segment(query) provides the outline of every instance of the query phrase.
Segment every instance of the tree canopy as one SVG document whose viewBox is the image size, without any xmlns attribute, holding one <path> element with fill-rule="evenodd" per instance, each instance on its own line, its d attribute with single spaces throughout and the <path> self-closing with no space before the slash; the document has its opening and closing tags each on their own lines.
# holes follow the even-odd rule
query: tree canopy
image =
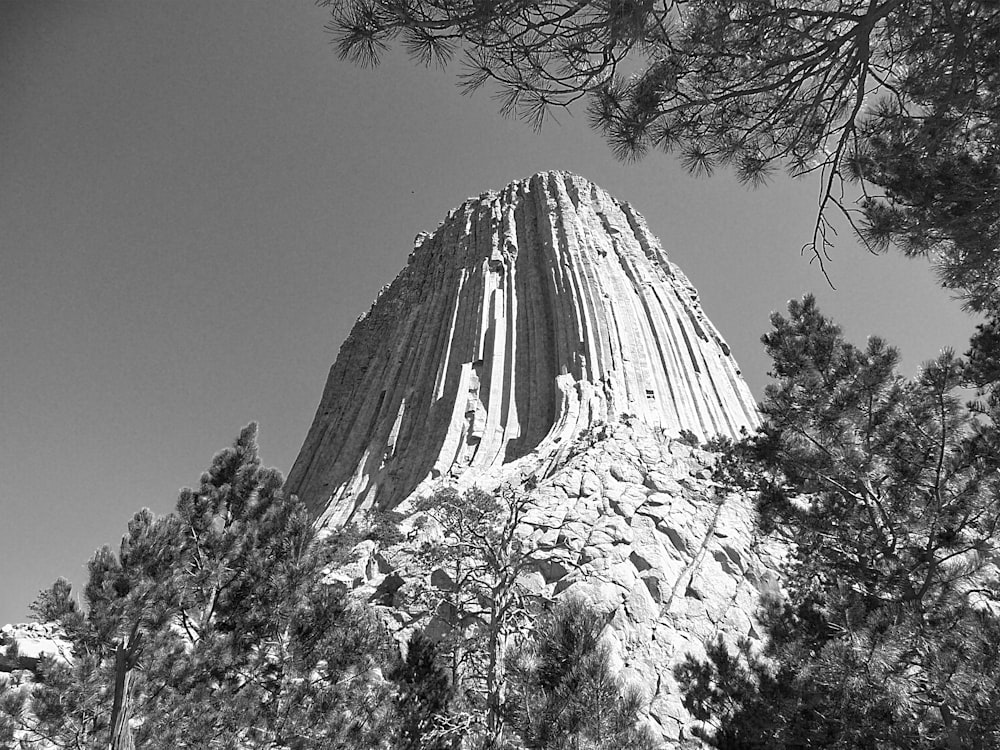
<svg viewBox="0 0 1000 750">
<path fill-rule="evenodd" d="M 550 112 L 585 99 L 593 124 L 621 159 L 638 159 L 655 150 L 676 153 L 691 172 L 709 174 L 719 166 L 731 167 L 740 180 L 758 186 L 779 168 L 795 175 L 818 174 L 820 182 L 818 221 L 806 246 L 822 262 L 835 234 L 832 214 L 842 213 L 873 252 L 894 241 L 908 254 L 932 254 L 939 263 L 945 285 L 962 290 L 971 306 L 982 309 L 995 302 L 1000 266 L 1000 14 L 995 0 L 613 0 L 526 2 L 522 0 L 324 0 L 341 56 L 364 65 L 375 64 L 391 43 L 398 41 L 416 61 L 444 65 L 458 55 L 464 64 L 461 84 L 470 91 L 490 84 L 498 90 L 501 111 L 540 126 Z"/>
<path fill-rule="evenodd" d="M 678 672 L 690 711 L 712 727 L 705 735 L 719 748 L 781 748 L 786 747 L 987 748 L 1000 742 L 1000 595 L 996 548 L 1000 511 L 1000 453 L 997 449 L 997 399 L 969 408 L 961 401 L 974 369 L 988 389 L 989 363 L 973 367 L 947 351 L 908 381 L 896 373 L 897 352 L 875 336 L 861 349 L 844 340 L 839 328 L 819 312 L 813 298 L 790 302 L 788 318 L 776 313 L 763 340 L 773 360 L 774 383 L 768 387 L 762 407 L 766 422 L 757 437 L 736 447 L 726 466 L 730 477 L 758 487 L 762 521 L 790 542 L 791 558 L 785 577 L 788 600 L 772 600 L 763 614 L 769 640 L 762 655 L 745 644 L 734 655 L 720 643 L 711 647 L 707 663 L 691 659 Z M 729 470 L 742 459 L 744 473 Z"/>
<path fill-rule="evenodd" d="M 507 720 L 518 734 L 525 748 L 536 750 L 655 750 L 661 743 L 648 727 L 638 726 L 637 721 L 643 702 L 642 692 L 625 685 L 615 672 L 609 647 L 600 638 L 607 621 L 588 602 L 567 597 L 542 615 L 527 638 L 508 654 L 511 676 L 508 695 L 504 707 Z"/>
<path fill-rule="evenodd" d="M 146 509 L 134 515 L 117 551 L 105 546 L 90 560 L 81 608 L 62 579 L 40 595 L 31 609 L 37 619 L 58 623 L 73 646 L 73 664 L 43 659 L 35 686 L 5 695 L 1 707 L 29 745 L 75 749 L 148 747 L 298 749 L 333 746 L 380 747 L 391 741 L 382 724 L 392 712 L 381 670 L 394 662 L 391 638 L 376 618 L 339 589 L 322 584 L 322 569 L 336 555 L 336 539 L 320 540 L 299 500 L 282 495 L 280 472 L 262 467 L 257 451 L 256 425 L 248 425 L 231 447 L 217 454 L 197 489 L 183 490 L 174 513 L 158 518 Z"/>
<path fill-rule="evenodd" d="M 488 747 L 498 747 L 505 742 L 501 700 L 506 688 L 505 651 L 516 633 L 524 629 L 529 618 L 528 597 L 522 577 L 535 560 L 535 547 L 523 540 L 517 531 L 527 510 L 528 495 L 508 484 L 491 494 L 475 488 L 460 493 L 453 489 L 441 490 L 414 504 L 419 515 L 417 524 L 426 538 L 414 554 L 423 571 L 434 571 L 427 580 L 410 588 L 411 603 L 429 616 L 425 628 L 434 634 L 440 661 L 446 664 L 450 674 L 452 701 L 448 722 L 439 722 L 439 732 L 476 737 Z"/>
<path fill-rule="evenodd" d="M 260 464 L 255 425 L 247 426 L 232 446 L 217 454 L 196 489 L 183 489 L 174 512 L 159 518 L 146 509 L 134 514 L 118 548 L 103 547 L 91 558 L 81 604 L 68 581 L 59 579 L 30 606 L 36 620 L 55 624 L 72 646 L 71 664 L 43 657 L 33 682 L 0 684 L 0 742 L 25 747 L 106 750 L 161 747 L 210 749 L 307 750 L 314 748 L 411 748 L 415 750 L 540 747 L 621 750 L 655 747 L 652 736 L 635 727 L 640 700 L 614 677 L 608 650 L 599 639 L 605 622 L 580 602 L 560 605 L 528 634 L 528 621 L 544 604 L 529 604 L 520 580 L 534 552 L 516 533 L 526 508 L 526 494 L 506 485 L 495 492 L 444 490 L 416 504 L 424 519 L 415 531 L 424 538 L 414 556 L 430 580 L 408 593 L 419 612 L 402 661 L 382 619 L 343 586 L 324 578 L 324 573 L 351 560 L 364 532 L 352 525 L 321 539 L 299 500 L 283 495 L 281 474 Z M 402 540 L 396 513 L 376 513 L 366 535 L 390 546 Z M 541 702 L 555 723 L 547 731 L 527 705 Z"/>
</svg>

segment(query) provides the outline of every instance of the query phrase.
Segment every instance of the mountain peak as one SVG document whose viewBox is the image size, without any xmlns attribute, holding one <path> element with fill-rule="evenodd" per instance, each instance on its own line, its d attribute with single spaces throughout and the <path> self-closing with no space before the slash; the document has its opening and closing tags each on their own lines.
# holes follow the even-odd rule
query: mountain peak
<svg viewBox="0 0 1000 750">
<path fill-rule="evenodd" d="M 317 414 L 286 485 L 326 522 L 341 523 L 370 506 L 394 507 L 423 484 L 466 474 L 486 474 L 513 462 L 543 463 L 580 432 L 626 417 L 675 436 L 685 429 L 704 439 L 718 434 L 732 436 L 758 424 L 754 401 L 725 342 L 701 309 L 696 290 L 667 255 L 638 212 L 581 176 L 547 170 L 468 200 L 451 211 L 433 234 L 419 234 L 407 265 L 354 327 L 331 370 Z"/>
</svg>

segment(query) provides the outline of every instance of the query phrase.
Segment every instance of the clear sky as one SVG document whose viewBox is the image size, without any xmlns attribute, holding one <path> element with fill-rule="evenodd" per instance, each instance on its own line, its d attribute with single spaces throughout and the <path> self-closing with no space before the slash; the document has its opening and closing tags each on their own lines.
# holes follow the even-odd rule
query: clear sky
<svg viewBox="0 0 1000 750">
<path fill-rule="evenodd" d="M 547 168 L 575 171 L 636 206 L 701 293 L 706 311 L 731 345 L 756 396 L 762 394 L 768 366 L 758 342 L 770 312 L 809 290 L 858 342 L 874 331 L 902 348 L 907 373 L 948 345 L 962 351 L 975 323 L 940 289 L 925 262 L 867 255 L 845 234 L 829 265 L 836 292 L 798 250 L 811 233 L 817 185 L 780 179 L 770 188 L 749 192 L 727 177 L 692 178 L 666 155 L 628 166 L 615 161 L 580 113 L 535 133 L 521 123 L 499 118 L 488 92 L 463 98 L 451 73 L 417 68 L 395 55 L 373 72 L 339 62 L 323 29 L 326 15 L 307 0 L 88 2 L 5 1 L 0 11 L 0 623 L 24 619 L 34 594 L 61 574 L 82 585 L 87 558 L 103 543 L 117 544 L 131 514 L 143 506 L 168 513 L 180 487 L 195 484 L 212 457 L 250 420 L 259 420 L 264 462 L 287 472 L 305 436 L 332 361 L 352 324 L 404 264 L 417 231 L 431 230 L 465 198 Z"/>
</svg>

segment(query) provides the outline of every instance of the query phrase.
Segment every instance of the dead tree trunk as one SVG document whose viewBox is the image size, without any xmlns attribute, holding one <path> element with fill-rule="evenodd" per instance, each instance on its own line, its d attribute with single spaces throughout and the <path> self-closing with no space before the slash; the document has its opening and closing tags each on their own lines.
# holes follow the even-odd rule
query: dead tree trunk
<svg viewBox="0 0 1000 750">
<path fill-rule="evenodd" d="M 115 651 L 114 690 L 111 718 L 111 732 L 107 750 L 135 750 L 129 723 L 131 709 L 130 698 L 132 679 L 132 671 L 135 666 L 140 637 L 134 630 L 127 643 L 124 640 L 118 644 Z"/>
</svg>

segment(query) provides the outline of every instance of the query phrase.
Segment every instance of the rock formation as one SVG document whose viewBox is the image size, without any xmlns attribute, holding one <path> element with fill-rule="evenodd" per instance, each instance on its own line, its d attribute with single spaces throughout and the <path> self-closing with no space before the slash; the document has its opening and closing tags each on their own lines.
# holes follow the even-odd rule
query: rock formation
<svg viewBox="0 0 1000 750">
<path fill-rule="evenodd" d="M 703 655 L 705 641 L 758 637 L 755 615 L 760 592 L 775 589 L 778 552 L 756 533 L 751 500 L 720 487 L 711 479 L 714 455 L 691 444 L 715 435 L 734 436 L 758 423 L 755 405 L 726 344 L 703 313 L 692 285 L 668 258 L 637 212 L 581 177 L 549 171 L 463 203 L 432 235 L 420 235 L 406 267 L 354 327 L 332 368 L 316 417 L 285 486 L 304 500 L 323 526 L 360 520 L 370 508 L 399 509 L 416 529 L 412 500 L 443 486 L 493 488 L 505 483 L 529 488 L 529 509 L 518 529 L 527 545 L 543 552 L 523 583 L 542 601 L 568 594 L 586 597 L 607 616 L 606 633 L 624 676 L 642 689 L 647 699 L 643 716 L 670 742 L 689 736 L 690 722 L 673 678 L 673 666 L 690 653 Z M 404 541 L 384 550 L 370 540 L 359 547 L 359 560 L 332 575 L 384 609 L 401 630 L 429 624 L 405 607 L 407 585 L 435 585 L 434 571 L 420 569 Z"/>
<path fill-rule="evenodd" d="M 354 327 L 331 370 L 320 406 L 286 484 L 325 522 L 341 523 L 365 508 L 394 506 L 424 483 L 470 471 L 480 475 L 529 454 L 544 455 L 555 445 L 598 423 L 614 421 L 624 414 L 674 435 L 684 428 L 702 439 L 719 434 L 732 436 L 756 424 L 755 404 L 723 339 L 702 312 L 695 289 L 667 256 L 638 213 L 584 178 L 549 171 L 467 201 L 451 212 L 433 235 L 420 234 L 406 267 Z"/>
<path fill-rule="evenodd" d="M 49 623 L 33 623 L 9 624 L 0 627 L 0 673 L 34 670 L 43 656 L 50 656 L 64 663 L 69 663 L 72 657 L 71 645 L 65 638 L 56 625 Z"/>
</svg>

